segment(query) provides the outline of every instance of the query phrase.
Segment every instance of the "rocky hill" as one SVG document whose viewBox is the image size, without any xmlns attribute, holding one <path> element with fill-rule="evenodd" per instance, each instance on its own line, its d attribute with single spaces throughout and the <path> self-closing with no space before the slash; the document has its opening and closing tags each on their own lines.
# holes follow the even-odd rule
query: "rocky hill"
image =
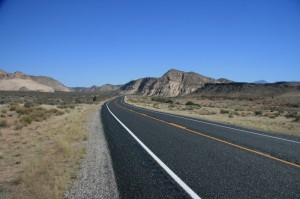
<svg viewBox="0 0 300 199">
<path fill-rule="evenodd" d="M 191 95 L 195 95 L 205 97 L 212 97 L 235 98 L 253 98 L 276 97 L 300 97 L 300 82 L 279 82 L 277 83 L 262 84 L 250 83 L 229 83 L 223 84 L 225 83 L 215 84 L 207 84 L 203 87 L 190 94 Z"/>
<path fill-rule="evenodd" d="M 0 72 L 0 90 L 22 91 L 33 91 L 48 92 L 61 91 L 68 92 L 71 90 L 64 86 L 63 84 L 52 78 L 43 76 L 32 76 L 19 72 L 12 73 L 8 73 L 2 70 Z"/>
<path fill-rule="evenodd" d="M 220 81 L 215 79 L 203 76 L 193 72 L 185 72 L 173 69 L 172 69 L 159 78 L 144 78 L 132 81 L 124 85 L 120 89 L 121 93 L 128 94 L 138 94 L 148 96 L 152 96 L 171 97 L 180 96 L 189 94 L 198 89 L 202 87 L 207 83 L 220 83 Z"/>
</svg>

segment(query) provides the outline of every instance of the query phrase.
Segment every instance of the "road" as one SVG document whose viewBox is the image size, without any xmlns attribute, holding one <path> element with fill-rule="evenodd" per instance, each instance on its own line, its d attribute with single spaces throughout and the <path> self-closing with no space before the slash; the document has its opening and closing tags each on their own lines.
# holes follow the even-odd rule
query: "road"
<svg viewBox="0 0 300 199">
<path fill-rule="evenodd" d="M 102 120 L 111 155 L 119 193 L 121 198 L 257 198 L 300 198 L 300 139 L 296 137 L 291 137 L 229 126 L 222 124 L 193 119 L 191 118 L 161 113 L 140 108 L 124 103 L 122 96 L 106 103 L 102 109 Z"/>
</svg>

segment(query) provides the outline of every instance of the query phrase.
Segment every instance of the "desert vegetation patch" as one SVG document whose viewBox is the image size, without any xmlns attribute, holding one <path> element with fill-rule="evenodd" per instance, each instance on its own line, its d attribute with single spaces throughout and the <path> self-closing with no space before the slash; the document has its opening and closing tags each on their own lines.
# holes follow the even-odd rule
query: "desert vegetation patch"
<svg viewBox="0 0 300 199">
<path fill-rule="evenodd" d="M 287 134 L 296 136 L 300 136 L 300 100 L 298 97 L 280 98 L 233 98 L 211 97 L 187 96 L 182 97 L 164 98 L 149 97 L 143 96 L 132 95 L 130 96 L 126 96 L 126 101 L 131 104 L 149 109 L 193 117 L 211 121 L 215 121 L 249 128 L 283 134 Z M 173 102 L 169 106 L 168 104 L 169 100 Z"/>
<path fill-rule="evenodd" d="M 68 93 L 58 94 L 27 92 L 2 92 L 1 98 L 0 115 L 0 198 L 63 198 L 63 194 L 69 186 L 70 182 L 76 178 L 79 165 L 85 153 L 85 143 L 87 139 L 87 132 L 85 125 L 90 115 L 99 108 L 99 103 L 110 97 L 91 94 L 73 95 Z"/>
</svg>

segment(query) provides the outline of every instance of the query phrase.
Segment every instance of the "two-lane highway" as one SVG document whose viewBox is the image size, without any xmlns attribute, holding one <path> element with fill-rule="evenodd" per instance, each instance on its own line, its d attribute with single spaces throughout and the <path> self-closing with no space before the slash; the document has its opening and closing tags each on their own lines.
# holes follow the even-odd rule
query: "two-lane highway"
<svg viewBox="0 0 300 199">
<path fill-rule="evenodd" d="M 124 198 L 184 198 L 188 197 L 215 198 L 300 198 L 300 143 L 298 138 L 276 135 L 228 126 L 216 123 L 212 123 L 174 115 L 161 113 L 135 107 L 125 103 L 121 97 L 108 102 L 102 109 L 102 119 L 111 154 L 120 196 Z"/>
</svg>

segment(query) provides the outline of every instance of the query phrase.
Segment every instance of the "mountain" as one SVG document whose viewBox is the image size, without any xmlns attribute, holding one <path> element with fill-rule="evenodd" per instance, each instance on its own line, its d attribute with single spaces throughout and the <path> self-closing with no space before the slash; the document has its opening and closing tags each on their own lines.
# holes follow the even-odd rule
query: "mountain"
<svg viewBox="0 0 300 199">
<path fill-rule="evenodd" d="M 219 78 L 221 79 L 216 79 L 221 83 L 233 83 L 234 81 L 224 78 Z"/>
<path fill-rule="evenodd" d="M 90 87 L 69 87 L 70 91 L 73 92 L 89 92 Z"/>
<path fill-rule="evenodd" d="M 28 79 L 23 79 L 18 78 L 14 79 L 0 79 L 0 90 L 9 91 L 31 91 L 50 92 L 54 92 L 54 89 L 48 86 L 43 85 L 36 82 L 32 80 Z"/>
<path fill-rule="evenodd" d="M 95 86 L 95 85 L 91 87 L 75 87 L 69 88 L 71 91 L 76 92 L 93 92 L 102 93 L 111 94 L 118 93 L 120 88 L 123 85 L 116 85 L 108 84 L 104 84 L 106 85 L 99 86 Z"/>
<path fill-rule="evenodd" d="M 110 84 L 106 84 L 98 87 L 95 87 L 97 86 L 91 87 L 90 91 L 95 92 L 112 92 L 116 91 L 120 89 L 121 85 L 114 85 Z"/>
<path fill-rule="evenodd" d="M 31 76 L 20 72 L 8 73 L 2 70 L 0 70 L 0 90 L 24 91 L 31 91 L 50 92 L 61 91 L 65 92 L 69 92 L 71 90 L 64 86 L 63 84 L 52 78 L 43 76 Z"/>
<path fill-rule="evenodd" d="M 172 97 L 185 95 L 189 94 L 198 89 L 202 87 L 207 83 L 220 83 L 220 81 L 212 78 L 206 77 L 196 73 L 192 72 L 185 72 L 173 69 L 172 69 L 159 78 L 144 78 L 136 80 L 131 81 L 120 88 L 122 94 L 138 94 L 148 96 Z"/>
<path fill-rule="evenodd" d="M 268 82 L 264 80 L 259 80 L 254 82 L 256 84 L 267 84 Z"/>
<path fill-rule="evenodd" d="M 56 91 L 70 92 L 70 89 L 66 87 L 66 86 L 54 79 L 49 77 L 41 76 L 30 76 L 32 80 L 33 79 L 36 82 L 43 85 L 48 86 L 52 88 Z"/>
<path fill-rule="evenodd" d="M 190 94 L 190 95 L 194 96 L 211 97 L 234 98 L 252 98 L 275 97 L 291 97 L 293 96 L 300 97 L 300 83 L 294 82 L 279 82 L 277 83 L 262 84 L 248 83 L 231 83 L 223 84 L 225 83 L 215 84 L 207 84 L 203 87 Z"/>
</svg>

